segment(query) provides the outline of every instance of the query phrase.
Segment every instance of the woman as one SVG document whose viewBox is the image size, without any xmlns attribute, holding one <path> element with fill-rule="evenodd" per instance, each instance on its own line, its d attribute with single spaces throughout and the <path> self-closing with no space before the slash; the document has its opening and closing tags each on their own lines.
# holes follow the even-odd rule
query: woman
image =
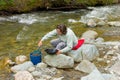
<svg viewBox="0 0 120 80">
<path fill-rule="evenodd" d="M 82 40 L 82 42 L 80 45 L 79 42 L 76 36 L 73 31 L 69 28 L 68 28 L 63 24 L 59 24 L 61 25 L 57 25 L 56 29 L 55 29 L 52 31 L 48 33 L 43 37 L 42 38 L 39 42 L 38 44 L 39 48 L 41 46 L 43 41 L 48 39 L 49 38 L 54 36 L 58 36 L 60 38 L 52 40 L 51 43 L 53 46 L 54 47 L 56 48 L 54 49 L 53 52 L 56 51 L 56 54 L 64 53 L 69 52 L 69 51 L 78 49 L 81 45 L 82 43 L 83 45 L 84 40 Z"/>
</svg>

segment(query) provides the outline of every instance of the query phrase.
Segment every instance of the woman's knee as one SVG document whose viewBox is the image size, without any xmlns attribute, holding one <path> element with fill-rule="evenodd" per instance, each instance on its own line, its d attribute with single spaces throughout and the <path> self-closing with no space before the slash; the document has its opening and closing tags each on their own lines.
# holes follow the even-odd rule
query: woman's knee
<svg viewBox="0 0 120 80">
<path fill-rule="evenodd" d="M 51 45 L 54 47 L 58 46 L 57 45 L 60 41 L 58 39 L 54 39 L 50 41 Z"/>
<path fill-rule="evenodd" d="M 62 49 L 66 47 L 66 43 L 65 42 L 61 42 L 55 47 L 58 48 L 59 50 Z"/>
</svg>

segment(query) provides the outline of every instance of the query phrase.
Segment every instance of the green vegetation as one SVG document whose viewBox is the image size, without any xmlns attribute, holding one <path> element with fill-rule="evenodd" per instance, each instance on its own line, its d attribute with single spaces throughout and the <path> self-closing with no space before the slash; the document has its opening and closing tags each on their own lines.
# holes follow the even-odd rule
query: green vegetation
<svg viewBox="0 0 120 80">
<path fill-rule="evenodd" d="M 13 0 L 0 0 L 0 10 L 7 10 L 12 4 L 13 6 Z"/>
<path fill-rule="evenodd" d="M 102 5 L 106 5 L 111 4 L 115 2 L 115 0 L 0 0 L 0 10 L 6 11 L 19 12 L 26 12 L 36 9 L 47 9 L 57 7 L 62 7 L 71 6 L 73 7 L 80 6 L 78 7 L 83 6 L 91 6 Z"/>
</svg>

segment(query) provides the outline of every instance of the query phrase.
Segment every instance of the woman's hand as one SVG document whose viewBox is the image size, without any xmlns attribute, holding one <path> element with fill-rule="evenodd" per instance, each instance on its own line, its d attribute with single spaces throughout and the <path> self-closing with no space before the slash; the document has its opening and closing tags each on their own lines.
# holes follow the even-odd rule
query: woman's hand
<svg viewBox="0 0 120 80">
<path fill-rule="evenodd" d="M 56 54 L 59 55 L 57 54 L 61 54 L 61 51 L 59 49 Z"/>
<path fill-rule="evenodd" d="M 42 41 L 39 41 L 38 45 L 39 47 L 42 46 Z"/>
</svg>

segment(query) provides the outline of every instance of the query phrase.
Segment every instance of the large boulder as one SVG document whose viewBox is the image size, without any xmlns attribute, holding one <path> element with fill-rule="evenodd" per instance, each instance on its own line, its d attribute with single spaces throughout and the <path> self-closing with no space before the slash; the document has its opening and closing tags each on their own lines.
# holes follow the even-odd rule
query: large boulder
<svg viewBox="0 0 120 80">
<path fill-rule="evenodd" d="M 29 69 L 29 68 L 34 66 L 32 62 L 30 61 L 27 62 L 13 66 L 12 68 L 11 66 L 11 71 L 14 72 L 23 71 Z"/>
<path fill-rule="evenodd" d="M 49 55 L 45 56 L 44 60 L 46 61 L 44 62 L 51 66 L 58 68 L 72 68 L 74 66 L 74 62 L 73 58 L 70 57 L 63 54 L 58 54 L 60 55 Z"/>
<path fill-rule="evenodd" d="M 87 43 L 94 42 L 97 37 L 98 37 L 98 33 L 92 30 L 89 30 L 83 33 L 81 38 L 84 38 L 85 39 L 85 43 Z"/>
<path fill-rule="evenodd" d="M 94 70 L 88 75 L 81 78 L 81 80 L 105 80 L 101 73 L 96 69 Z"/>
<path fill-rule="evenodd" d="M 74 60 L 75 62 L 79 62 L 83 60 L 88 60 L 92 61 L 93 60 L 99 56 L 99 54 L 98 50 L 96 46 L 91 44 L 83 44 L 80 48 L 76 50 L 72 50 L 72 51 L 68 53 L 68 56 L 71 56 Z"/>
<path fill-rule="evenodd" d="M 94 69 L 98 68 L 93 64 L 95 63 L 91 63 L 91 62 L 87 60 L 83 60 L 79 65 L 78 63 L 78 66 L 74 69 L 77 70 L 87 73 L 91 73 Z"/>
<path fill-rule="evenodd" d="M 108 74 L 104 73 L 101 75 L 103 76 L 105 80 L 118 80 L 120 79 L 116 76 L 112 74 Z"/>
</svg>

